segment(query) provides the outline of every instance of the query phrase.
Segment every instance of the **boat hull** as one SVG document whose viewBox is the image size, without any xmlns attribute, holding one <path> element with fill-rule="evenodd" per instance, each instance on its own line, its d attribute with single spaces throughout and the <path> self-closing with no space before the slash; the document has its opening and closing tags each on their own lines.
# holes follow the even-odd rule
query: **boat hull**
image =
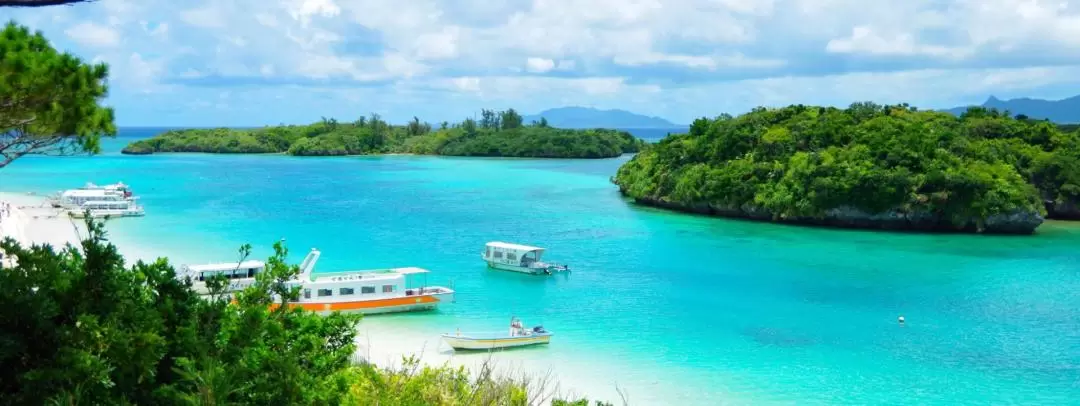
<svg viewBox="0 0 1080 406">
<path fill-rule="evenodd" d="M 535 275 L 543 273 L 542 269 L 524 267 L 502 264 L 489 261 L 488 264 L 489 268 L 514 272 L 529 274 Z"/>
<path fill-rule="evenodd" d="M 290 306 L 294 308 L 301 308 L 312 311 L 322 315 L 326 315 L 337 311 L 345 313 L 372 314 L 377 314 L 433 310 L 437 308 L 440 303 L 453 301 L 453 292 L 431 294 L 359 301 L 343 302 L 331 302 L 291 303 Z"/>
<path fill-rule="evenodd" d="M 548 275 L 560 272 L 567 271 L 564 269 L 534 268 L 503 264 L 491 261 L 486 261 L 489 267 L 495 269 L 527 274 L 534 275 Z"/>
<path fill-rule="evenodd" d="M 553 334 L 540 334 L 531 336 L 513 337 L 476 338 L 470 337 L 445 334 L 442 337 L 446 343 L 456 350 L 485 350 L 509 348 L 529 346 L 536 345 L 549 344 Z"/>
<path fill-rule="evenodd" d="M 136 210 L 132 209 L 126 210 L 96 210 L 92 209 L 89 210 L 91 218 L 116 217 L 141 217 L 145 215 L 145 213 L 142 209 Z M 74 218 L 86 218 L 86 211 L 73 209 L 67 212 Z"/>
</svg>

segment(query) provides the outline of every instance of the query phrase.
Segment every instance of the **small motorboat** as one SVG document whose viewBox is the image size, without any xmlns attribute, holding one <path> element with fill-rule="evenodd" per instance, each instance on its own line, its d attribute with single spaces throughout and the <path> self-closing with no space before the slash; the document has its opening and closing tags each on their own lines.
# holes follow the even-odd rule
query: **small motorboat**
<svg viewBox="0 0 1080 406">
<path fill-rule="evenodd" d="M 546 330 L 540 325 L 527 329 L 523 327 L 521 321 L 516 318 L 512 318 L 509 331 L 505 333 L 463 333 L 459 331 L 453 334 L 443 334 L 442 338 L 455 350 L 485 350 L 518 347 L 542 344 L 548 344 L 553 336 L 552 332 Z"/>
</svg>

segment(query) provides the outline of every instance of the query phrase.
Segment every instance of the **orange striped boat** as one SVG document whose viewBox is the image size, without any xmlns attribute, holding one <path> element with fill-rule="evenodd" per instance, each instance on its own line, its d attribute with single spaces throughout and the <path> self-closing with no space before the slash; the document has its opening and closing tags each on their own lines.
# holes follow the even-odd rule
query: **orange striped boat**
<svg viewBox="0 0 1080 406">
<path fill-rule="evenodd" d="M 434 309 L 441 303 L 452 302 L 455 291 L 447 287 L 426 285 L 426 269 L 413 267 L 312 274 L 312 269 L 322 253 L 313 248 L 300 265 L 301 273 L 287 285 L 300 287 L 299 299 L 290 303 L 290 307 L 298 307 L 324 314 L 336 311 L 371 314 L 426 310 Z M 242 263 L 230 263 L 189 266 L 184 267 L 183 275 L 192 279 L 195 290 L 201 294 L 206 294 L 205 279 L 223 273 L 229 280 L 228 293 L 242 290 L 255 281 L 255 275 L 264 270 L 264 263 L 257 261 L 249 261 Z M 414 281 L 418 275 L 424 278 Z"/>
<path fill-rule="evenodd" d="M 301 289 L 299 299 L 289 305 L 325 314 L 337 311 L 370 314 L 428 310 L 434 309 L 441 303 L 453 301 L 454 290 L 440 286 L 423 286 L 407 289 L 407 280 L 410 276 L 426 274 L 430 271 L 421 268 L 409 267 L 376 270 L 323 273 L 313 277 L 300 276 L 301 280 L 295 282 Z"/>
</svg>

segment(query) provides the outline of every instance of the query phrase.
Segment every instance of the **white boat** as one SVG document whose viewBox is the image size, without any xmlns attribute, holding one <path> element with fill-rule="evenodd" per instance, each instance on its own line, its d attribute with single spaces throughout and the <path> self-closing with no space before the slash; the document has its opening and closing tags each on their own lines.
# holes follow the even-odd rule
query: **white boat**
<svg viewBox="0 0 1080 406">
<path fill-rule="evenodd" d="M 192 287 L 198 294 L 205 295 L 210 293 L 206 283 L 208 279 L 222 274 L 229 283 L 222 293 L 229 294 L 245 289 L 253 283 L 257 275 L 265 270 L 265 262 L 257 260 L 247 260 L 242 262 L 215 263 L 194 265 L 181 265 L 178 277 L 191 279 Z M 299 266 L 301 275 L 311 273 L 322 253 L 316 249 L 312 249 L 305 257 Z"/>
<path fill-rule="evenodd" d="M 100 202 L 105 201 L 128 201 L 136 199 L 133 195 L 129 187 L 121 182 L 115 184 L 100 186 L 90 183 L 81 188 L 66 190 L 50 198 L 52 207 L 71 209 L 79 209 L 84 203 L 92 201 Z"/>
<path fill-rule="evenodd" d="M 542 256 L 545 250 L 544 248 L 501 242 L 489 242 L 481 254 L 483 260 L 492 268 L 536 275 L 541 274 L 549 275 L 557 272 L 568 271 L 569 267 L 564 265 L 542 262 Z"/>
<path fill-rule="evenodd" d="M 456 350 L 486 350 L 517 347 L 545 344 L 549 344 L 553 333 L 538 325 L 529 329 L 523 328 L 520 319 L 512 318 L 510 327 L 508 332 L 479 333 L 463 333 L 459 331 L 453 334 L 441 334 L 446 343 Z"/>
<path fill-rule="evenodd" d="M 133 201 L 134 200 L 107 200 L 97 201 L 93 200 L 84 202 L 80 205 L 76 207 L 67 209 L 68 214 L 76 218 L 83 218 L 87 217 L 87 212 L 92 218 L 109 217 L 136 217 L 145 215 L 144 209 Z"/>
<path fill-rule="evenodd" d="M 179 276 L 186 276 L 191 278 L 192 288 L 198 294 L 205 295 L 210 293 L 205 281 L 215 276 L 222 275 L 229 281 L 223 293 L 231 293 L 245 289 L 253 283 L 257 274 L 263 272 L 265 265 L 262 261 L 254 260 L 249 260 L 237 263 L 217 263 L 197 265 L 183 265 Z"/>
<path fill-rule="evenodd" d="M 314 248 L 300 265 L 300 274 L 286 285 L 301 288 L 298 300 L 289 303 L 289 307 L 297 307 L 325 314 L 336 311 L 371 314 L 435 309 L 440 303 L 453 301 L 454 290 L 440 286 L 426 286 L 426 282 L 414 287 L 407 287 L 416 275 L 425 275 L 430 271 L 416 267 L 325 273 L 314 275 L 312 271 L 321 253 Z M 260 261 L 246 261 L 242 263 L 231 263 L 185 266 L 183 275 L 191 277 L 194 289 L 202 294 L 208 293 L 205 284 L 207 278 L 220 274 L 226 275 L 230 282 L 225 293 L 232 293 L 245 288 L 255 281 L 255 276 L 264 270 L 265 264 Z"/>
</svg>

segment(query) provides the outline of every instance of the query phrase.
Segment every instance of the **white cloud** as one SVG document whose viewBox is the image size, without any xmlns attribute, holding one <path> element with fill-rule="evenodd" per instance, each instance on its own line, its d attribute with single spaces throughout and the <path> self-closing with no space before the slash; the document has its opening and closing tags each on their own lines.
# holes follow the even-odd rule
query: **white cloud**
<svg viewBox="0 0 1080 406">
<path fill-rule="evenodd" d="M 417 58 L 426 60 L 445 59 L 454 57 L 458 55 L 458 42 L 462 33 L 460 27 L 454 26 L 448 26 L 436 32 L 424 33 L 417 36 L 414 49 Z"/>
<path fill-rule="evenodd" d="M 847 37 L 830 40 L 826 47 L 827 52 L 840 53 L 863 53 L 875 55 L 899 55 L 903 56 L 924 55 L 939 57 L 950 57 L 957 58 L 969 55 L 971 51 L 966 49 L 924 44 L 918 44 L 910 33 L 901 33 L 887 37 L 878 34 L 873 28 L 866 26 L 857 26 L 852 28 L 851 35 Z"/>
<path fill-rule="evenodd" d="M 283 3 L 292 18 L 301 21 L 304 25 L 308 25 L 312 16 L 317 16 L 329 18 L 334 17 L 340 14 L 341 10 L 332 0 L 296 0 L 292 1 L 287 1 Z"/>
<path fill-rule="evenodd" d="M 217 8 L 208 5 L 204 7 L 185 10 L 180 13 L 181 20 L 195 27 L 210 28 L 222 28 L 226 26 L 226 18 Z"/>
<path fill-rule="evenodd" d="M 92 22 L 83 22 L 66 29 L 65 34 L 74 41 L 82 45 L 99 48 L 109 48 L 118 46 L 120 43 L 120 36 L 118 32 L 112 28 L 96 24 Z"/>
<path fill-rule="evenodd" d="M 746 56 L 741 53 L 737 53 L 727 56 L 697 55 L 687 55 L 652 53 L 640 54 L 614 57 L 614 63 L 629 66 L 638 66 L 665 63 L 680 65 L 690 68 L 699 68 L 713 70 L 720 68 L 772 68 L 783 66 L 786 62 L 780 59 L 752 58 Z"/>
<path fill-rule="evenodd" d="M 529 57 L 526 61 L 526 68 L 529 72 L 542 73 L 547 72 L 551 70 L 555 67 L 555 62 L 550 59 L 533 57 Z"/>
<path fill-rule="evenodd" d="M 237 0 L 229 1 L 101 0 L 94 6 L 11 11 L 11 18 L 45 32 L 59 47 L 87 58 L 93 56 L 113 66 L 112 98 L 124 102 L 126 95 L 168 90 L 191 95 L 187 100 L 216 100 L 193 82 L 219 91 L 231 78 L 275 104 L 281 90 L 257 84 L 293 81 L 288 94 L 310 92 L 329 101 L 305 104 L 300 110 L 337 109 L 336 104 L 378 104 L 353 108 L 409 114 L 413 111 L 448 112 L 448 118 L 482 107 L 512 106 L 526 112 L 566 104 L 626 109 L 676 118 L 704 109 L 700 114 L 743 111 L 756 104 L 809 103 L 847 103 L 854 100 L 907 101 L 922 106 L 946 106 L 991 94 L 1041 96 L 1048 90 L 1080 93 L 1074 71 L 1050 67 L 1080 65 L 1080 0 L 915 0 L 907 2 L 868 2 L 861 0 Z M 116 103 L 119 109 L 142 109 L 142 105 Z M 868 66 L 893 73 L 863 71 Z M 903 71 L 916 63 L 925 69 Z M 997 66 L 1022 67 L 1011 69 L 983 69 Z M 243 105 L 237 90 L 235 108 Z M 294 117 L 283 110 L 276 115 Z"/>
<path fill-rule="evenodd" d="M 475 77 L 460 77 L 451 79 L 452 86 L 458 90 L 474 92 L 480 90 L 480 79 Z"/>
</svg>

